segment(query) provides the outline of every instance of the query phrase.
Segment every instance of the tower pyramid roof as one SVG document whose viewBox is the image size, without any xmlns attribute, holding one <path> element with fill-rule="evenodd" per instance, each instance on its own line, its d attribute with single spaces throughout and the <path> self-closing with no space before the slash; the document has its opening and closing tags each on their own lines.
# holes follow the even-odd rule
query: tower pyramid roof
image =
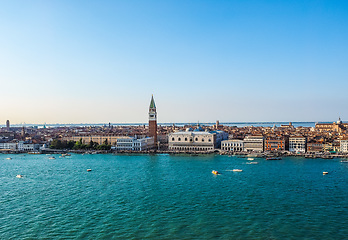
<svg viewBox="0 0 348 240">
<path fill-rule="evenodd" d="M 151 100 L 150 104 L 150 108 L 156 108 L 155 102 L 153 96 L 153 94 Z"/>
</svg>

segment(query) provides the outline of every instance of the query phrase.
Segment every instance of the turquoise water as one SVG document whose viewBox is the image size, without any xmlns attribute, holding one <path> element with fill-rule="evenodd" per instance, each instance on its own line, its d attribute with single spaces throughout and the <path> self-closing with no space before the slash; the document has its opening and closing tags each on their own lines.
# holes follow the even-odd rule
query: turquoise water
<svg viewBox="0 0 348 240">
<path fill-rule="evenodd" d="M 0 155 L 0 239 L 348 239 L 348 163 L 340 163 L 339 159 L 330 160 L 318 159 L 286 158 L 280 161 L 267 161 L 258 158 L 259 165 L 246 165 L 247 159 L 223 156 L 206 156 L 198 157 L 155 155 L 118 155 L 73 155 L 68 158 L 57 158 L 50 161 L 46 155 Z M 221 175 L 215 176 L 210 172 L 214 169 L 220 171 Z M 235 168 L 243 169 L 243 172 L 226 171 Z M 22 174 L 24 178 L 16 178 L 16 174 Z M 329 171 L 328 175 L 323 176 L 322 171 Z M 5 159 L 12 156 L 12 160 Z"/>
</svg>

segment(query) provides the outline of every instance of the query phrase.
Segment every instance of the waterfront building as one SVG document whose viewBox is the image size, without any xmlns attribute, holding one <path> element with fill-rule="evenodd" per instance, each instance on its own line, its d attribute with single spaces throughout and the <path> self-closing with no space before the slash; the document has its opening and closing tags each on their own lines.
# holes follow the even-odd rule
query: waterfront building
<svg viewBox="0 0 348 240">
<path fill-rule="evenodd" d="M 2 142 L 4 143 L 0 143 L 0 149 L 5 150 L 10 150 L 14 151 L 17 150 L 17 142 Z"/>
<path fill-rule="evenodd" d="M 317 141 L 313 140 L 312 141 L 308 141 L 307 144 L 307 152 L 309 153 L 322 152 L 323 150 L 323 143 L 321 141 Z"/>
<path fill-rule="evenodd" d="M 210 131 L 205 131 L 200 127 L 196 127 L 198 128 L 194 130 L 188 127 L 185 132 L 181 131 L 182 132 L 176 132 L 168 134 L 168 146 L 169 150 L 188 151 L 212 151 L 221 145 L 221 141 L 228 139 L 228 134 L 222 131 L 216 131 L 208 132 Z"/>
<path fill-rule="evenodd" d="M 147 137 L 139 139 L 134 139 L 133 144 L 133 151 L 142 151 L 152 149 L 155 147 L 155 142 L 153 137 Z"/>
<path fill-rule="evenodd" d="M 246 151 L 259 152 L 263 152 L 264 150 L 264 137 L 261 135 L 249 135 L 244 138 L 244 150 Z"/>
<path fill-rule="evenodd" d="M 323 145 L 323 151 L 325 152 L 329 152 L 333 151 L 333 143 L 329 142 L 325 143 Z"/>
<path fill-rule="evenodd" d="M 307 143 L 306 137 L 300 136 L 293 136 L 289 138 L 289 151 L 292 152 L 296 152 L 305 153 L 307 149 L 306 145 Z"/>
<path fill-rule="evenodd" d="M 244 151 L 244 141 L 239 139 L 233 139 L 229 140 L 225 140 L 221 142 L 221 149 L 227 151 L 236 152 L 240 152 Z"/>
<path fill-rule="evenodd" d="M 281 151 L 288 150 L 289 144 L 289 142 L 288 137 L 275 137 L 277 138 L 271 137 L 269 137 L 265 139 L 265 143 L 264 150 L 267 151 Z"/>
<path fill-rule="evenodd" d="M 17 147 L 18 151 L 32 152 L 33 151 L 39 151 L 40 147 L 40 144 L 28 143 L 27 143 L 23 141 L 19 141 L 17 144 Z"/>
<path fill-rule="evenodd" d="M 112 149 L 114 149 L 118 151 L 126 151 L 124 150 L 128 151 L 133 150 L 133 138 L 131 137 L 122 137 L 117 139 L 116 143 Z"/>
<path fill-rule="evenodd" d="M 111 148 L 117 151 L 141 151 L 148 150 L 154 148 L 154 139 L 153 137 L 149 137 L 137 139 L 136 137 L 121 137 L 117 139 L 116 145 Z"/>
<path fill-rule="evenodd" d="M 334 141 L 332 144 L 332 148 L 333 152 L 338 152 L 336 153 L 340 152 L 340 142 L 338 141 Z"/>
<path fill-rule="evenodd" d="M 344 153 L 348 153 L 348 138 L 342 138 L 344 139 L 340 140 L 340 151 Z"/>
<path fill-rule="evenodd" d="M 153 96 L 152 94 L 152 96 L 149 108 L 149 136 L 154 138 L 154 142 L 157 143 L 157 114 L 155 102 Z"/>
</svg>

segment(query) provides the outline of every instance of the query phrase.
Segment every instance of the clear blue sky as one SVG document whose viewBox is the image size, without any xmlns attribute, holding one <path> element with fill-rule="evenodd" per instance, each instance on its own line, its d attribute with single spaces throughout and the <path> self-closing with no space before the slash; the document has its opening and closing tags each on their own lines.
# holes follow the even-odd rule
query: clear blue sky
<svg viewBox="0 0 348 240">
<path fill-rule="evenodd" d="M 222 122 L 259 121 L 332 121 L 341 116 L 343 120 L 348 120 L 348 1 L 279 1 L 241 1 L 197 0 L 121 1 L 51 0 L 36 1 L 2 0 L 0 4 L 0 123 L 4 124 L 7 118 L 13 123 L 57 123 L 146 122 L 149 103 L 153 92 L 157 106 L 159 122 L 206 122 L 218 120 Z"/>
</svg>

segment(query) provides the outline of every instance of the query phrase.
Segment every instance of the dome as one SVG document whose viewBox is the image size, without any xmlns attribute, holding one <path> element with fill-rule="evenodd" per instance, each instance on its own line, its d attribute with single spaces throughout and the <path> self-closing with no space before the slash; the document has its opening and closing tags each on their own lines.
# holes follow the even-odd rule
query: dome
<svg viewBox="0 0 348 240">
<path fill-rule="evenodd" d="M 198 126 L 200 127 L 198 127 L 193 131 L 197 132 L 200 131 L 204 131 L 202 127 Z"/>
<path fill-rule="evenodd" d="M 194 130 L 190 127 L 188 128 L 186 128 L 186 132 L 189 132 Z"/>
</svg>

